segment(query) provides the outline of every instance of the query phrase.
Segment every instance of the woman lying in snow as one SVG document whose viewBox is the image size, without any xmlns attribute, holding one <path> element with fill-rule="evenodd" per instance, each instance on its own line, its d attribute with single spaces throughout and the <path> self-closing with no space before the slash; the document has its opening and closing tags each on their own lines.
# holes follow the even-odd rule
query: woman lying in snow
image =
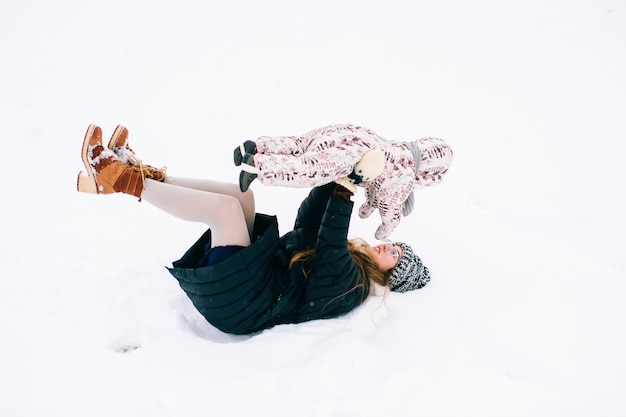
<svg viewBox="0 0 626 417">
<path fill-rule="evenodd" d="M 316 129 L 299 136 L 263 136 L 254 141 L 247 141 L 234 152 L 235 164 L 242 167 L 240 178 L 241 191 L 245 191 L 256 177 L 265 185 L 308 188 L 325 184 L 349 175 L 358 161 L 369 151 L 379 148 L 384 154 L 384 169 L 381 175 L 372 180 L 362 181 L 357 177 L 352 181 L 365 188 L 366 201 L 359 209 L 360 218 L 368 218 L 377 208 L 382 221 L 375 234 L 376 239 L 386 239 L 400 223 L 401 215 L 407 216 L 412 211 L 414 202 L 413 193 L 414 188 L 431 186 L 440 183 L 453 161 L 452 148 L 442 139 L 429 137 L 410 142 L 390 141 L 365 128 L 348 124 L 339 124 Z"/>
<path fill-rule="evenodd" d="M 389 290 L 403 292 L 424 287 L 430 280 L 429 271 L 408 244 L 398 242 L 371 246 L 359 239 L 348 240 L 347 233 L 353 207 L 351 190 L 332 182 L 312 189 L 298 209 L 294 229 L 280 237 L 276 217 L 255 212 L 254 196 L 251 190 L 242 193 L 237 185 L 208 180 L 180 178 L 166 175 L 165 170 L 142 164 L 128 144 L 128 130 L 122 126 L 117 127 L 107 147 L 103 145 L 101 128 L 90 124 L 83 141 L 82 158 L 87 172 L 78 175 L 78 191 L 99 194 L 123 193 L 135 196 L 176 217 L 189 221 L 206 223 L 210 227 L 169 270 L 189 297 L 196 308 L 213 326 L 227 333 L 249 334 L 281 324 L 337 317 L 357 308 L 370 295 Z M 360 172 L 369 171 L 358 165 L 353 170 Z"/>
</svg>

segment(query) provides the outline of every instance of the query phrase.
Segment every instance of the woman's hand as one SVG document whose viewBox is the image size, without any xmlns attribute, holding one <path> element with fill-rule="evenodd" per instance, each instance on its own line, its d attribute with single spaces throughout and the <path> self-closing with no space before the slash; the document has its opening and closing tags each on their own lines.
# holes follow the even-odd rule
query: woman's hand
<svg viewBox="0 0 626 417">
<path fill-rule="evenodd" d="M 351 191 L 345 187 L 337 183 L 333 191 L 333 197 L 334 197 L 342 201 L 349 202 L 351 201 L 351 197 L 355 194 Z"/>
</svg>

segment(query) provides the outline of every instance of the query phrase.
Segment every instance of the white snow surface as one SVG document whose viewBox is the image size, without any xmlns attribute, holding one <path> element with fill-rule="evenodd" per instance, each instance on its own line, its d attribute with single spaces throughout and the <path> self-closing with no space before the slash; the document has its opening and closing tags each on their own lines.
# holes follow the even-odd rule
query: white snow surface
<svg viewBox="0 0 626 417">
<path fill-rule="evenodd" d="M 5 0 L 0 7 L 0 113 L 2 117 L 2 185 L 0 311 L 0 416 L 301 416 L 305 417 L 400 416 L 626 416 L 625 304 L 626 274 L 624 204 L 626 111 L 626 2 L 618 0 L 435 1 L 307 0 L 56 1 Z M 432 272 L 432 282 L 422 290 L 372 299 L 343 318 L 276 327 L 253 336 L 237 337 L 217 331 L 200 316 L 164 266 L 179 258 L 205 229 L 205 225 L 183 222 L 126 195 L 101 196 L 76 193 L 82 138 L 89 123 L 102 125 L 106 141 L 119 122 L 129 128 L 131 146 L 147 164 L 168 167 L 169 174 L 237 181 L 238 171 L 232 164 L 232 150 L 243 141 L 263 135 L 294 135 L 328 124 L 353 122 L 396 141 L 436 135 L 450 142 L 456 159 L 442 184 L 416 192 L 416 207 L 391 237 L 410 242 Z M 278 215 L 281 232 L 288 231 L 305 190 L 267 187 L 253 182 L 258 211 Z M 372 241 L 379 214 L 362 221 L 355 213 L 349 234 Z M 364 199 L 362 191 L 355 198 L 357 207 Z"/>
</svg>

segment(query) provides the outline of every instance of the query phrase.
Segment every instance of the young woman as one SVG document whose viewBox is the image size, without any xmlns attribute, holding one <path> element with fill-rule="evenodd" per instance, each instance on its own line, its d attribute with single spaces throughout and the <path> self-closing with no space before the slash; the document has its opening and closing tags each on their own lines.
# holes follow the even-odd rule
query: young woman
<svg viewBox="0 0 626 417">
<path fill-rule="evenodd" d="M 105 194 L 118 192 L 133 195 L 183 220 L 205 223 L 210 227 L 169 270 L 201 314 L 213 325 L 224 332 L 236 334 L 249 334 L 281 324 L 337 317 L 350 311 L 359 305 L 378 287 L 404 292 L 424 286 L 430 279 L 429 271 L 408 245 L 401 243 L 387 243 L 371 246 L 359 239 L 349 241 L 347 237 L 353 203 L 350 199 L 352 192 L 340 185 L 331 183 L 312 189 L 298 209 L 294 229 L 280 237 L 276 217 L 255 212 L 254 196 L 250 190 L 242 193 L 238 185 L 200 179 L 186 179 L 165 175 L 164 170 L 142 164 L 128 145 L 128 130 L 122 126 L 117 127 L 107 147 L 103 145 L 101 128 L 90 124 L 83 142 L 82 157 L 87 172 L 78 174 L 78 191 Z"/>
</svg>

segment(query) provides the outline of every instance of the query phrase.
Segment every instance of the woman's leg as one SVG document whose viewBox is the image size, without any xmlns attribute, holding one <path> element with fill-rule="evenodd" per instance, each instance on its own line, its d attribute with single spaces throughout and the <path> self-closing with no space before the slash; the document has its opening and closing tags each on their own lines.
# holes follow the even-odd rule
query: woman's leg
<svg viewBox="0 0 626 417">
<path fill-rule="evenodd" d="M 183 220 L 206 223 L 212 230 L 213 246 L 224 246 L 229 245 L 250 246 L 250 236 L 240 201 L 236 198 L 230 195 L 179 186 L 168 183 L 146 179 L 142 196 L 143 200 L 168 213 Z"/>
<path fill-rule="evenodd" d="M 178 186 L 235 197 L 239 201 L 249 232 L 250 236 L 252 235 L 256 213 L 255 208 L 255 199 L 251 189 L 242 194 L 237 184 L 216 181 L 207 179 L 185 178 L 172 176 L 168 175 L 165 179 L 166 183 Z"/>
</svg>

